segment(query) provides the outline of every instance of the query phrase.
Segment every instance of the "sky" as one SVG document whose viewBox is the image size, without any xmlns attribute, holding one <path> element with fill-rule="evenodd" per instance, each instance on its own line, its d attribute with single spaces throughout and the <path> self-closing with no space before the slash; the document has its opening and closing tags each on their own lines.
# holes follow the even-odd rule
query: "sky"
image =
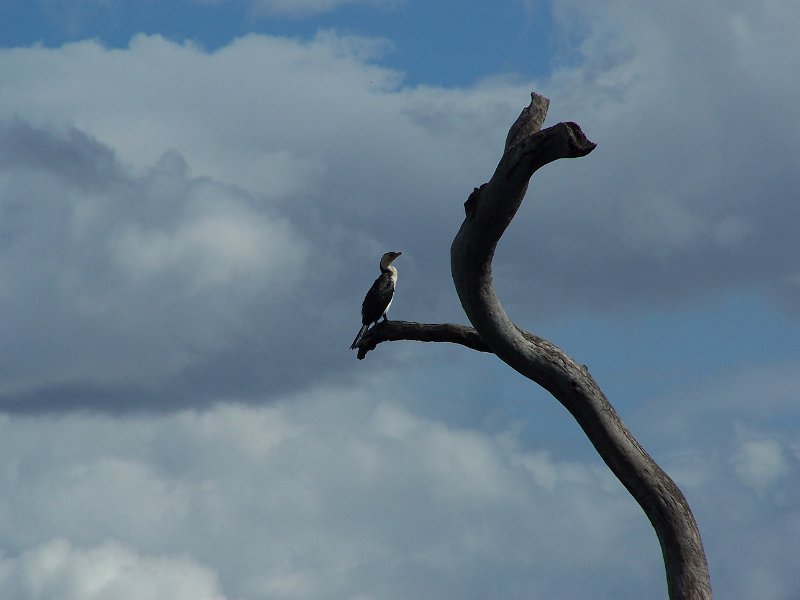
<svg viewBox="0 0 800 600">
<path fill-rule="evenodd" d="M 543 0 L 432 2 L 395 0 L 0 0 L 0 484 L 0 591 L 18 600 L 514 599 L 665 598 L 666 586 L 658 542 L 647 520 L 557 401 L 490 355 L 455 347 L 407 342 L 385 343 L 360 362 L 348 347 L 360 324 L 359 307 L 384 251 L 400 250 L 398 287 L 390 317 L 409 321 L 466 323 L 449 276 L 449 245 L 463 218 L 463 201 L 495 170 L 509 127 L 535 91 L 551 99 L 547 124 L 574 120 L 599 147 L 585 158 L 555 162 L 534 175 L 524 204 L 496 251 L 494 285 L 515 323 L 554 342 L 590 370 L 635 436 L 683 490 L 699 522 L 718 598 L 797 600 L 800 587 L 800 243 L 796 133 L 800 127 L 800 6 L 781 0 L 677 0 L 670 2 Z"/>
</svg>

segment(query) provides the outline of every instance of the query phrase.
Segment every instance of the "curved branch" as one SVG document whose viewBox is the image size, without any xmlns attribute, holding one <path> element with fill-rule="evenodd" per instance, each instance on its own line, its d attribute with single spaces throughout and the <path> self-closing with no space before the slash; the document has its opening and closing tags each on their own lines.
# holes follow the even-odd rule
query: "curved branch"
<svg viewBox="0 0 800 600">
<path fill-rule="evenodd" d="M 465 205 L 467 215 L 451 246 L 451 268 L 455 286 L 465 312 L 481 338 L 497 356 L 520 373 L 545 388 L 572 414 L 602 458 L 643 509 L 656 531 L 664 558 L 669 595 L 672 600 L 711 599 L 711 591 L 706 560 L 699 531 L 686 499 L 676 485 L 637 442 L 587 371 L 554 345 L 538 337 L 524 334 L 507 316 L 493 288 L 491 263 L 496 245 L 522 202 L 530 178 L 536 170 L 554 160 L 584 156 L 595 148 L 575 123 L 562 123 L 539 131 L 548 100 L 533 93 L 531 106 L 523 111 L 508 136 L 510 143 L 490 181 L 474 191 Z"/>
</svg>

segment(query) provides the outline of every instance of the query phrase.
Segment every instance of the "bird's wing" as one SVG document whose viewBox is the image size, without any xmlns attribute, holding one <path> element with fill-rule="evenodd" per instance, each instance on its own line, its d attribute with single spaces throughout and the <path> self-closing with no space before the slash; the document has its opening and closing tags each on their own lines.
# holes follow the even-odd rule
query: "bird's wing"
<svg viewBox="0 0 800 600">
<path fill-rule="evenodd" d="M 375 281 L 367 293 L 362 306 L 362 323 L 366 325 L 374 322 L 381 318 L 391 301 L 394 291 L 394 283 L 389 273 L 382 273 Z"/>
</svg>

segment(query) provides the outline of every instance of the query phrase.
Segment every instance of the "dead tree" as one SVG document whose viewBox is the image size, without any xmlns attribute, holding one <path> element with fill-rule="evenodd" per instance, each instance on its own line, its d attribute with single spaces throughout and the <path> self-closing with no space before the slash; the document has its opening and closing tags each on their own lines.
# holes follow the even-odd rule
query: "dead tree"
<svg viewBox="0 0 800 600">
<path fill-rule="evenodd" d="M 451 246 L 451 272 L 463 308 L 473 327 L 451 324 L 427 324 L 398 321 L 386 321 L 375 326 L 364 336 L 358 347 L 359 360 L 383 341 L 410 340 L 457 343 L 476 350 L 493 353 L 518 372 L 549 391 L 573 416 L 604 461 L 642 508 L 656 531 L 662 551 L 670 600 L 709 600 L 712 596 L 707 564 L 699 530 L 686 499 L 678 487 L 633 437 L 585 366 L 579 365 L 554 344 L 515 325 L 504 311 L 492 285 L 492 259 L 497 244 L 521 204 L 533 172 L 556 159 L 581 157 L 590 153 L 597 145 L 587 139 L 577 124 L 568 122 L 541 129 L 550 101 L 534 93 L 531 101 L 509 131 L 504 153 L 490 181 L 475 189 L 465 203 L 465 219 Z"/>
</svg>

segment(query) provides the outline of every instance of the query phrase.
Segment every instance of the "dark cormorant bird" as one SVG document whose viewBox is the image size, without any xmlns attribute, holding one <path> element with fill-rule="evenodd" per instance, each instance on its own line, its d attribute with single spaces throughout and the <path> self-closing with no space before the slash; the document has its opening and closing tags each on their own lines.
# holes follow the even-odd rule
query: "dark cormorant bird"
<svg viewBox="0 0 800 600">
<path fill-rule="evenodd" d="M 350 348 L 354 350 L 371 324 L 376 323 L 382 318 L 387 321 L 387 313 L 392 301 L 399 271 L 391 264 L 402 252 L 387 252 L 382 257 L 380 261 L 381 274 L 374 282 L 367 293 L 362 305 L 362 326 Z"/>
</svg>

